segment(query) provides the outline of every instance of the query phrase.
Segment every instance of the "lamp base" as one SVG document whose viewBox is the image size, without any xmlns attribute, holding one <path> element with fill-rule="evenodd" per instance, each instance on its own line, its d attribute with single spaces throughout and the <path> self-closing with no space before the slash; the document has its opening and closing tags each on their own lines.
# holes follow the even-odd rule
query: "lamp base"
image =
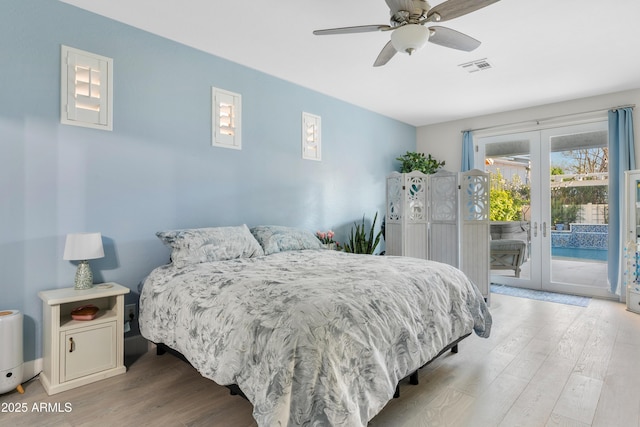
<svg viewBox="0 0 640 427">
<path fill-rule="evenodd" d="M 92 288 L 93 284 L 93 277 L 91 269 L 87 260 L 82 260 L 78 265 L 75 277 L 75 290 L 83 290 Z"/>
</svg>

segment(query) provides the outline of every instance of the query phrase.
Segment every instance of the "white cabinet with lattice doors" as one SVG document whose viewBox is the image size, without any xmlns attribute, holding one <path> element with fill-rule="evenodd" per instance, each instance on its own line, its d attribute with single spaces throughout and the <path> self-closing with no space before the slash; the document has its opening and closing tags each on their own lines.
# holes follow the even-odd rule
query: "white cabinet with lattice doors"
<svg viewBox="0 0 640 427">
<path fill-rule="evenodd" d="M 395 172 L 387 176 L 387 196 L 385 230 L 386 254 L 406 256 L 433 260 L 449 264 L 459 268 L 477 285 L 485 298 L 489 299 L 489 175 L 479 170 L 457 173 L 442 170 L 432 175 L 427 175 L 416 171 L 404 174 Z"/>
<path fill-rule="evenodd" d="M 626 207 L 625 235 L 623 244 L 625 245 L 624 255 L 626 259 L 623 278 L 626 292 L 626 301 L 628 310 L 640 314 L 640 170 L 633 170 L 629 171 L 625 171 Z"/>
</svg>

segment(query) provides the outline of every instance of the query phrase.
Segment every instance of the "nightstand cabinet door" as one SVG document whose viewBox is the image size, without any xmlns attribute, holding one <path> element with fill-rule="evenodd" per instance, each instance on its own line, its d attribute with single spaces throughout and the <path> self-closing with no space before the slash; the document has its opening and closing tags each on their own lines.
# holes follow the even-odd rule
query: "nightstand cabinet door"
<svg viewBox="0 0 640 427">
<path fill-rule="evenodd" d="M 60 332 L 60 379 L 61 383 L 116 367 L 116 336 L 117 326 L 116 321 L 95 326 L 91 326 Z"/>
</svg>

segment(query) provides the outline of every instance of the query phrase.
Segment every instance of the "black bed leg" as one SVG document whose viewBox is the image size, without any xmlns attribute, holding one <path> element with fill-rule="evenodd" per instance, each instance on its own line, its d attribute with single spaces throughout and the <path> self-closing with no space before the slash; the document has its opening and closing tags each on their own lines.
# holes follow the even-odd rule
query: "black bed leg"
<svg viewBox="0 0 640 427">
<path fill-rule="evenodd" d="M 163 355 L 166 353 L 166 348 L 164 344 L 157 344 L 156 353 L 158 356 Z"/>
<path fill-rule="evenodd" d="M 399 398 L 400 394 L 399 387 L 399 383 L 396 387 L 396 389 L 393 397 L 395 398 Z"/>
<path fill-rule="evenodd" d="M 458 346 L 457 344 L 455 345 L 451 348 L 451 352 L 455 354 L 459 353 L 458 352 Z"/>
<path fill-rule="evenodd" d="M 418 385 L 419 383 L 418 375 L 418 371 L 416 371 L 410 375 L 409 383 L 412 385 Z"/>
</svg>

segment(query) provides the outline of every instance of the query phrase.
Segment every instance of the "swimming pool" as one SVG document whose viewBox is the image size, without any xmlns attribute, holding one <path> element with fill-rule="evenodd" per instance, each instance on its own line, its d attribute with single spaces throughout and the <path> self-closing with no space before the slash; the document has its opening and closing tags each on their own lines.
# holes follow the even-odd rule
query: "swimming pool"
<svg viewBox="0 0 640 427">
<path fill-rule="evenodd" d="M 556 257 L 593 260 L 602 261 L 607 261 L 607 257 L 608 251 L 604 249 L 580 248 L 564 247 L 552 247 L 552 256 Z"/>
</svg>

